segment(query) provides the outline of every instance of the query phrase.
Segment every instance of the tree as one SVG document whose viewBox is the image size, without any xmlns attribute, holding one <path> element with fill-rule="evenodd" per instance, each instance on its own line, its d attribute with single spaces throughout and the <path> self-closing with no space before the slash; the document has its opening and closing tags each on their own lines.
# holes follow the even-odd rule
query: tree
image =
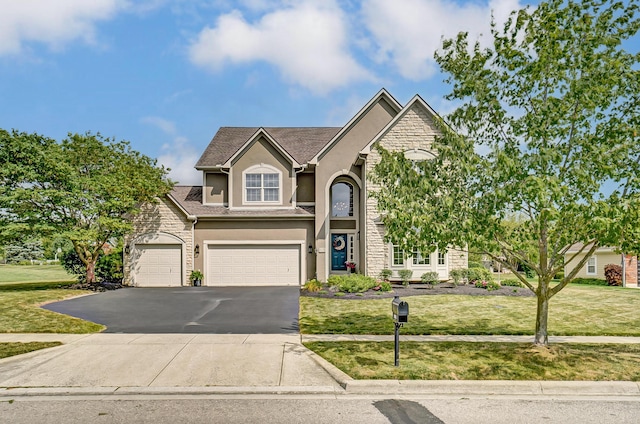
<svg viewBox="0 0 640 424">
<path fill-rule="evenodd" d="M 468 246 L 470 251 L 486 254 L 513 272 L 537 297 L 535 344 L 548 345 L 547 320 L 550 299 L 567 286 L 597 247 L 607 245 L 638 253 L 640 240 L 640 140 L 638 136 L 640 109 L 640 89 L 639 54 L 625 51 L 625 42 L 638 34 L 638 1 L 550 0 L 533 9 L 527 8 L 513 13 L 502 28 L 492 21 L 490 47 L 470 43 L 466 32 L 443 42 L 442 50 L 434 55 L 453 91 L 446 97 L 460 106 L 445 119 L 436 121 L 441 134 L 432 145 L 437 158 L 413 164 L 400 153 L 392 153 L 380 148 L 381 160 L 373 171 L 373 180 L 381 187 L 374 196 L 383 215 L 387 238 L 406 250 L 444 248 L 449 245 Z M 572 272 L 553 285 L 551 280 L 562 267 L 563 255 L 577 242 L 583 247 L 567 261 L 577 265 Z M 531 283 L 514 266 L 517 262 L 530 267 L 537 275 L 537 283 Z M 505 217 L 519 217 L 505 224 Z"/>
<path fill-rule="evenodd" d="M 17 264 L 43 259 L 44 255 L 44 249 L 41 241 L 37 239 L 27 239 L 15 244 L 10 244 L 5 247 L 5 255 L 6 263 Z"/>
<path fill-rule="evenodd" d="M 131 149 L 128 142 L 105 138 L 98 134 L 71 134 L 60 143 L 40 135 L 0 130 L 0 218 L 1 230 L 5 238 L 14 238 L 21 233 L 30 233 L 42 235 L 60 235 L 70 240 L 76 253 L 86 268 L 86 278 L 89 283 L 95 283 L 95 264 L 108 240 L 119 238 L 131 230 L 130 218 L 139 212 L 139 207 L 142 203 L 151 202 L 167 193 L 171 187 L 171 182 L 166 179 L 167 170 L 156 165 L 156 161 Z"/>
</svg>

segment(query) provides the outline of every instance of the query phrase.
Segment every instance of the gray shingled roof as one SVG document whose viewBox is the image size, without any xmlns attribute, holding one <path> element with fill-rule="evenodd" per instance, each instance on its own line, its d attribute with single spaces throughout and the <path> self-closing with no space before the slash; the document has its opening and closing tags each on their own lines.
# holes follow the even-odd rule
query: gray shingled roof
<svg viewBox="0 0 640 424">
<path fill-rule="evenodd" d="M 208 206 L 202 204 L 202 186 L 175 186 L 169 194 L 170 198 L 190 215 L 194 215 L 199 218 L 216 217 L 249 217 L 264 218 L 265 216 L 302 217 L 313 217 L 315 212 L 315 207 L 298 207 L 294 209 L 278 209 L 268 210 L 262 209 L 254 211 L 248 210 L 231 210 L 224 206 Z"/>
<path fill-rule="evenodd" d="M 298 128 L 288 127 L 265 127 L 264 130 L 292 157 L 300 164 L 306 163 L 314 157 L 341 129 L 340 127 L 302 127 Z M 258 131 L 260 127 L 221 127 L 211 141 L 196 164 L 196 168 L 217 166 L 225 163 Z"/>
</svg>

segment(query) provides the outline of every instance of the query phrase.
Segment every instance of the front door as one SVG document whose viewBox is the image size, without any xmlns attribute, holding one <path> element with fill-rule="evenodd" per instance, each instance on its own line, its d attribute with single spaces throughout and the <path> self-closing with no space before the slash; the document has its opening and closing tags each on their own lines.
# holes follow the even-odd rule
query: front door
<svg viewBox="0 0 640 424">
<path fill-rule="evenodd" d="M 347 247 L 348 239 L 347 234 L 341 234 L 335 233 L 331 235 L 331 248 L 332 256 L 331 269 L 334 271 L 345 270 L 347 269 L 346 265 L 347 259 L 348 245 Z"/>
</svg>

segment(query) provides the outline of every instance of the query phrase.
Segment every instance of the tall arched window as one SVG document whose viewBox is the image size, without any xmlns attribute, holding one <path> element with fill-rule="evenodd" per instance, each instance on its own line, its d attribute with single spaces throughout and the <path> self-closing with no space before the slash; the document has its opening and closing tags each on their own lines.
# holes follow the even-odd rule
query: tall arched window
<svg viewBox="0 0 640 424">
<path fill-rule="evenodd" d="M 331 197 L 332 217 L 353 217 L 354 212 L 353 191 L 353 187 L 351 184 L 344 182 L 336 182 L 331 188 Z"/>
</svg>

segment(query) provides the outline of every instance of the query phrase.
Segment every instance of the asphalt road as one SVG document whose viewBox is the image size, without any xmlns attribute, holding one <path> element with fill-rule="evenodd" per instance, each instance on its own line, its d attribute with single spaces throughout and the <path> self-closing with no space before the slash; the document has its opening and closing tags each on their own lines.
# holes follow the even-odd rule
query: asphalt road
<svg viewBox="0 0 640 424">
<path fill-rule="evenodd" d="M 63 423 L 143 423 L 164 424 L 187 423 L 259 423 L 263 424 L 294 423 L 333 424 L 337 423 L 370 424 L 480 424 L 484 423 L 499 424 L 557 423 L 566 424 L 636 424 L 640 415 L 640 402 L 634 399 L 621 400 L 617 399 L 508 399 L 365 399 L 308 397 L 304 399 L 282 396 L 243 398 L 198 398 L 187 399 L 169 396 L 155 399 L 143 398 L 114 400 L 102 397 L 98 399 L 86 398 L 80 399 L 51 397 L 37 398 L 28 396 L 15 399 L 12 403 L 0 401 L 0 416 L 5 422 L 14 424 Z"/>
<path fill-rule="evenodd" d="M 273 334 L 298 332 L 299 287 L 181 287 L 179 288 L 126 288 L 49 304 L 42 308 L 102 324 L 107 326 L 106 333 L 195 333 L 218 334 Z"/>
</svg>

